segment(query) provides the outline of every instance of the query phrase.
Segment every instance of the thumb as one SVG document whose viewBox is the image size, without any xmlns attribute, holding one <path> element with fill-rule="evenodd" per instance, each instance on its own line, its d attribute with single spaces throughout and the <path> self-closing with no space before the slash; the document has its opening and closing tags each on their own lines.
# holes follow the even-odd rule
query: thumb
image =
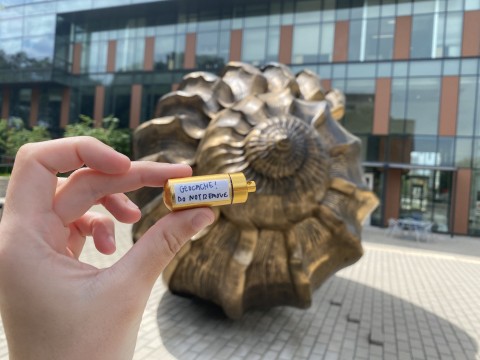
<svg viewBox="0 0 480 360">
<path fill-rule="evenodd" d="M 200 208 L 169 213 L 161 219 L 146 232 L 114 267 L 121 267 L 124 275 L 133 283 L 144 282 L 152 286 L 162 272 L 175 255 L 189 239 L 214 221 L 215 217 L 213 211 L 208 208 Z"/>
</svg>

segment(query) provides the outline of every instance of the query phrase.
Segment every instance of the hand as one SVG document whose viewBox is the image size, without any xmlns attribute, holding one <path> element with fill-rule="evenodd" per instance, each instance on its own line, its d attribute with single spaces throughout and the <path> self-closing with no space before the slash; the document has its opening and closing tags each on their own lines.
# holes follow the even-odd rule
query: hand
<svg viewBox="0 0 480 360">
<path fill-rule="evenodd" d="M 115 250 L 113 221 L 106 216 L 88 212 L 92 205 L 100 202 L 119 221 L 129 223 L 137 222 L 141 215 L 139 209 L 122 193 L 146 186 L 162 186 L 167 178 L 191 176 L 191 169 L 187 166 L 140 162 L 134 162 L 93 138 L 82 137 L 63 139 L 27 145 L 19 149 L 9 185 L 0 230 L 0 308 L 9 347 L 10 357 L 14 359 L 125 359 L 132 358 L 143 311 L 154 283 L 167 264 L 186 241 L 215 219 L 210 209 L 196 209 L 172 213 L 159 220 L 130 250 L 125 256 L 111 267 L 101 270 L 78 261 L 87 236 L 92 236 L 98 251 L 108 254 Z M 56 174 L 76 170 L 67 179 L 60 181 Z"/>
</svg>

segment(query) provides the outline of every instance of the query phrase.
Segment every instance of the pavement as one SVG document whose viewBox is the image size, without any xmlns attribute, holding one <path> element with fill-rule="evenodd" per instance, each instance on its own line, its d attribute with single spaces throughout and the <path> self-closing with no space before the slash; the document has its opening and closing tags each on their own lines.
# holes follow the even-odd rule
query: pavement
<svg viewBox="0 0 480 360">
<path fill-rule="evenodd" d="M 175 296 L 169 293 L 160 279 L 156 283 L 146 308 L 140 329 L 134 359 L 386 359 L 480 359 L 480 239 L 456 236 L 436 235 L 428 242 L 417 242 L 409 238 L 398 238 L 387 234 L 382 228 L 366 227 L 363 232 L 364 257 L 355 264 L 335 274 L 315 292 L 311 308 L 306 310 L 284 307 L 249 312 L 239 321 L 228 320 L 218 308 L 200 301 Z M 100 255 L 89 241 L 81 260 L 99 267 L 106 267 L 121 257 L 131 245 L 130 226 L 117 225 L 117 253 L 110 256 Z M 8 359 L 8 353 L 3 328 L 0 327 L 0 359 Z"/>
</svg>

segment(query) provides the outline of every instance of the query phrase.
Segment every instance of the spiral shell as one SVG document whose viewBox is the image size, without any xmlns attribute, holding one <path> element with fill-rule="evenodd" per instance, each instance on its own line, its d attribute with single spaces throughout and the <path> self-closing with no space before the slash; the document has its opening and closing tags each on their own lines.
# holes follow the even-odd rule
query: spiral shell
<svg viewBox="0 0 480 360">
<path fill-rule="evenodd" d="M 219 77 L 204 73 L 194 73 L 185 77 L 179 90 L 160 99 L 157 109 L 160 118 L 141 125 L 134 135 L 135 148 L 139 158 L 189 163 L 197 175 L 243 171 L 248 179 L 257 182 L 257 192 L 244 204 L 215 208 L 216 220 L 181 250 L 163 274 L 171 292 L 196 296 L 217 303 L 231 318 L 239 318 L 247 309 L 287 305 L 308 308 L 314 290 L 334 272 L 358 260 L 362 254 L 360 238 L 362 220 L 377 206 L 377 199 L 365 186 L 359 156 L 360 140 L 345 130 L 331 114 L 332 109 L 338 117 L 345 102 L 340 91 L 324 92 L 316 75 L 305 70 L 295 76 L 284 64 L 269 64 L 261 70 L 243 63 L 229 63 Z M 138 239 L 157 219 L 167 213 L 159 192 L 150 193 L 140 190 L 132 197 L 142 207 L 143 219 L 134 226 L 134 238 Z"/>
</svg>

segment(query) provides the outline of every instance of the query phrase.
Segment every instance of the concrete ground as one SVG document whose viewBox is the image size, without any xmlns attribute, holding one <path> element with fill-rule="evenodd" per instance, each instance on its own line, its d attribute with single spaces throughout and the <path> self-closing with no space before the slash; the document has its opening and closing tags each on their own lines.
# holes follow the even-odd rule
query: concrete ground
<svg viewBox="0 0 480 360">
<path fill-rule="evenodd" d="M 366 227 L 363 234 L 365 254 L 360 261 L 330 278 L 314 295 L 312 307 L 306 311 L 287 307 L 247 313 L 239 322 L 226 319 L 218 309 L 202 302 L 170 295 L 160 279 L 154 288 L 146 309 L 140 330 L 134 359 L 375 359 L 480 359 L 480 238 L 437 236 L 428 243 L 418 243 L 411 239 L 388 236 L 383 229 Z M 130 226 L 117 226 L 117 254 L 110 256 L 99 255 L 91 244 L 85 250 L 82 260 L 100 267 L 108 266 L 130 248 Z M 8 354 L 3 329 L 0 327 L 0 359 L 8 359 Z"/>
</svg>

